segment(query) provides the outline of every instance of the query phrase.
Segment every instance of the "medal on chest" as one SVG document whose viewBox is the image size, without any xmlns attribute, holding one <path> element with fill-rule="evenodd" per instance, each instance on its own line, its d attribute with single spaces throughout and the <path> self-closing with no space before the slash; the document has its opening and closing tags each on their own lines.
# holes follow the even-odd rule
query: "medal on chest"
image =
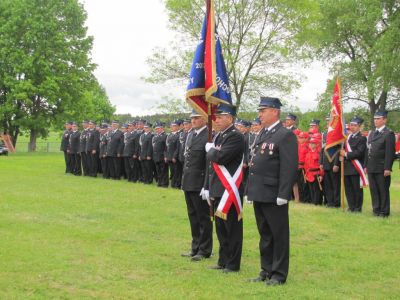
<svg viewBox="0 0 400 300">
<path fill-rule="evenodd" d="M 265 152 L 266 146 L 267 148 L 267 143 L 263 143 L 261 147 L 261 154 L 264 154 Z"/>
<path fill-rule="evenodd" d="M 269 155 L 272 155 L 273 153 L 274 148 L 274 144 L 272 143 L 270 144 L 269 145 Z"/>
</svg>

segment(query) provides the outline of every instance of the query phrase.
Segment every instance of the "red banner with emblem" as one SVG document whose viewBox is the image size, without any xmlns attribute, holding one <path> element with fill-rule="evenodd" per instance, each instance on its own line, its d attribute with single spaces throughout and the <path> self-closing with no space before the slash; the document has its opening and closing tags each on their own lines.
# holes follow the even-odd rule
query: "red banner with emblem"
<svg viewBox="0 0 400 300">
<path fill-rule="evenodd" d="M 343 109 L 341 95 L 341 90 L 340 81 L 338 77 L 334 87 L 334 91 L 331 103 L 330 121 L 329 122 L 326 140 L 325 148 L 325 152 L 327 156 L 329 161 L 332 162 L 335 156 L 337 155 L 341 145 L 346 139 L 346 131 L 343 114 Z"/>
</svg>

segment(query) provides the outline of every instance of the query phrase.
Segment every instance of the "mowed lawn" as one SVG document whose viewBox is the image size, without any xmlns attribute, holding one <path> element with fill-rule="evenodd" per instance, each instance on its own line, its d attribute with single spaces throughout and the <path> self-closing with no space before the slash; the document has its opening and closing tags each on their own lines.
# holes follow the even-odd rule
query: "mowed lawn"
<svg viewBox="0 0 400 300">
<path fill-rule="evenodd" d="M 248 283 L 246 279 L 257 276 L 259 269 L 258 238 L 252 205 L 245 205 L 242 268 L 238 274 L 226 274 L 206 268 L 216 263 L 217 255 L 207 260 L 194 263 L 179 254 L 190 249 L 190 233 L 182 191 L 138 184 L 64 175 L 64 162 L 61 154 L 19 154 L 0 158 L 0 299 L 261 299 L 400 299 L 400 176 L 397 161 L 391 189 L 392 213 L 389 219 L 372 217 L 369 192 L 365 191 L 364 213 L 356 215 L 339 210 L 294 203 L 290 203 L 291 247 L 290 274 L 286 285 L 267 288 L 263 283 Z M 218 243 L 215 238 L 214 252 L 217 253 Z"/>
</svg>

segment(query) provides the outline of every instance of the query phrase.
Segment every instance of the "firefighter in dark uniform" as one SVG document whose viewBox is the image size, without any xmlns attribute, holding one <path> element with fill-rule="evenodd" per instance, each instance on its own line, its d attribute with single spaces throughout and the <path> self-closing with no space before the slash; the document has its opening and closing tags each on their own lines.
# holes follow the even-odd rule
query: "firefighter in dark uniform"
<svg viewBox="0 0 400 300">
<path fill-rule="evenodd" d="M 184 127 L 179 136 L 179 141 L 178 156 L 178 160 L 180 164 L 182 167 L 182 173 L 183 171 L 184 159 L 185 147 L 186 141 L 188 136 L 192 129 L 191 120 L 189 119 L 184 119 L 183 122 L 183 127 Z M 182 181 L 182 176 L 180 176 L 179 180 Z"/>
<path fill-rule="evenodd" d="M 136 127 L 136 131 L 138 135 L 138 143 L 141 143 L 140 142 L 140 138 L 143 133 L 145 132 L 144 130 L 144 126 L 147 122 L 147 121 L 143 119 L 140 119 L 136 121 L 137 126 Z M 140 153 L 140 144 L 139 145 L 138 150 L 138 181 L 143 182 L 144 182 L 143 175 L 142 164 L 139 159 Z"/>
<path fill-rule="evenodd" d="M 139 142 L 140 148 L 139 155 L 140 165 L 141 163 L 142 180 L 144 184 L 151 184 L 153 181 L 154 164 L 153 159 L 153 148 L 152 141 L 153 137 L 152 130 L 152 124 L 147 121 L 144 125 L 144 132 L 140 135 Z"/>
<path fill-rule="evenodd" d="M 363 203 L 363 190 L 360 184 L 360 175 L 353 163 L 357 162 L 359 163 L 360 169 L 359 170 L 363 172 L 366 149 L 366 137 L 363 136 L 360 131 L 363 119 L 356 116 L 351 119 L 349 126 L 349 134 L 346 142 L 348 146 L 340 152 L 340 160 L 344 160 L 344 177 L 345 191 L 348 204 L 348 210 L 352 212 L 361 212 Z"/>
<path fill-rule="evenodd" d="M 76 123 L 74 121 L 72 124 L 71 131 L 72 129 L 69 139 L 69 149 L 67 150 L 71 157 L 72 174 L 79 176 L 82 174 L 81 165 L 80 141 L 80 137 L 81 133 L 78 131 L 78 127 Z"/>
<path fill-rule="evenodd" d="M 108 131 L 108 124 L 104 123 L 100 126 L 100 135 L 99 150 L 99 154 L 101 165 L 103 178 L 108 179 L 109 177 L 109 170 L 107 164 L 107 151 Z"/>
<path fill-rule="evenodd" d="M 179 140 L 179 132 L 178 132 L 180 124 L 179 120 L 174 120 L 171 124 L 171 133 L 167 135 L 166 142 L 166 156 L 165 158 L 167 163 L 168 163 L 171 183 L 171 187 L 176 188 L 180 188 L 180 182 L 178 182 L 177 177 L 178 152 Z"/>
<path fill-rule="evenodd" d="M 322 145 L 320 159 L 320 166 L 323 170 L 323 191 L 325 203 L 327 207 L 340 207 L 340 199 L 341 181 L 339 156 L 340 146 L 337 146 L 337 153 L 330 162 L 327 153 L 326 155 L 325 149 L 327 136 L 327 132 L 324 132 L 322 138 Z M 326 120 L 329 125 L 329 117 L 327 117 Z"/>
<path fill-rule="evenodd" d="M 84 120 L 82 123 L 83 130 L 82 131 L 80 135 L 80 145 L 79 149 L 81 156 L 81 161 L 83 174 L 84 176 L 88 176 L 89 174 L 88 162 L 86 148 L 87 137 L 89 128 L 89 122 L 88 120 Z"/>
<path fill-rule="evenodd" d="M 100 134 L 96 129 L 96 122 L 92 121 L 89 121 L 89 127 L 87 132 L 86 145 L 87 160 L 88 168 L 88 175 L 92 177 L 97 177 L 98 166 L 99 148 L 100 138 Z"/>
<path fill-rule="evenodd" d="M 297 129 L 296 124 L 297 117 L 296 115 L 292 113 L 288 113 L 285 120 L 286 124 L 286 128 L 292 131 L 295 131 Z"/>
<path fill-rule="evenodd" d="M 250 135 L 251 122 L 249 122 L 245 120 L 240 120 L 237 124 L 236 126 L 241 133 L 243 134 L 244 142 L 244 149 L 243 170 L 243 178 L 242 183 L 244 191 L 244 195 L 246 195 L 246 186 L 248 175 L 248 166 L 250 159 L 250 143 L 251 133 Z"/>
<path fill-rule="evenodd" d="M 168 187 L 169 183 L 168 170 L 168 166 L 166 158 L 166 140 L 167 136 L 164 130 L 165 124 L 161 122 L 157 122 L 155 125 L 156 134 L 152 137 L 153 156 L 153 160 L 155 164 L 156 173 L 157 179 L 157 186 L 162 187 Z"/>
<path fill-rule="evenodd" d="M 140 130 L 139 131 L 138 126 L 136 121 L 132 121 L 133 129 L 132 134 L 131 132 L 133 143 L 133 150 L 132 171 L 132 182 L 136 183 L 136 182 L 140 181 L 140 179 L 142 176 L 141 168 L 139 159 L 140 151 L 140 146 L 139 141 L 140 137 L 144 130 Z"/>
<path fill-rule="evenodd" d="M 124 144 L 123 137 L 124 137 L 122 131 L 119 130 L 119 121 L 112 121 L 112 127 L 108 135 L 107 146 L 107 161 L 110 177 L 115 180 L 120 180 L 121 174 L 121 160 L 123 149 Z"/>
<path fill-rule="evenodd" d="M 134 127 L 135 127 L 134 123 L 131 122 L 127 124 L 127 130 L 124 134 L 124 146 L 122 156 L 123 157 L 125 173 L 128 181 L 133 183 L 133 157 L 135 149 L 134 142 Z"/>
<path fill-rule="evenodd" d="M 211 256 L 213 243 L 212 232 L 212 223 L 210 219 L 210 212 L 208 203 L 200 196 L 204 183 L 206 171 L 206 155 L 205 146 L 208 140 L 208 131 L 205 118 L 193 111 L 191 115 L 192 128 L 188 134 L 185 147 L 185 155 L 182 182 L 182 189 L 184 192 L 191 232 L 192 239 L 190 252 L 181 255 L 189 257 L 194 261 L 198 261 Z"/>
<path fill-rule="evenodd" d="M 65 163 L 66 167 L 65 173 L 68 174 L 68 173 L 72 173 L 71 160 L 71 156 L 68 152 L 69 146 L 69 138 L 72 131 L 71 129 L 72 123 L 73 122 L 67 122 L 63 125 L 65 126 L 65 131 L 63 132 L 60 149 L 64 154 Z"/>
<path fill-rule="evenodd" d="M 367 142 L 368 153 L 366 156 L 366 162 L 365 164 L 369 182 L 373 212 L 374 216 L 387 217 L 390 215 L 390 194 L 389 190 L 391 182 L 391 178 L 392 168 L 395 157 L 395 139 L 394 132 L 386 127 L 387 117 L 387 111 L 380 110 L 375 113 L 374 118 L 375 131 L 370 132 Z"/>
<path fill-rule="evenodd" d="M 259 246 L 261 261 L 261 271 L 258 277 L 250 281 L 265 281 L 267 285 L 277 285 L 285 283 L 288 275 L 289 263 L 289 228 L 288 201 L 291 200 L 293 186 L 296 180 L 298 164 L 298 152 L 297 139 L 293 132 L 285 128 L 280 121 L 280 109 L 282 105 L 279 98 L 261 97 L 259 108 L 259 117 L 263 127 L 256 140 L 255 153 L 250 164 L 248 187 L 248 198 L 253 201 L 254 210 L 258 229 L 260 236 Z"/>
<path fill-rule="evenodd" d="M 218 132 L 215 137 L 213 143 L 207 143 L 206 146 L 208 165 L 208 176 L 206 179 L 202 197 L 211 199 L 214 203 L 213 207 L 217 209 L 226 190 L 228 192 L 224 186 L 216 170 L 214 163 L 224 167 L 232 177 L 238 171 L 242 164 L 244 151 L 244 141 L 243 136 L 234 126 L 234 120 L 236 116 L 236 107 L 220 104 L 217 109 L 216 116 L 215 127 Z M 225 216 L 216 214 L 216 231 L 219 243 L 219 256 L 217 265 L 210 268 L 218 269 L 222 269 L 224 273 L 238 272 L 240 269 L 243 239 L 243 221 L 240 214 L 238 214 L 236 205 L 232 204 L 227 212 Z M 238 188 L 240 205 L 242 205 L 243 189 L 241 183 Z"/>
</svg>

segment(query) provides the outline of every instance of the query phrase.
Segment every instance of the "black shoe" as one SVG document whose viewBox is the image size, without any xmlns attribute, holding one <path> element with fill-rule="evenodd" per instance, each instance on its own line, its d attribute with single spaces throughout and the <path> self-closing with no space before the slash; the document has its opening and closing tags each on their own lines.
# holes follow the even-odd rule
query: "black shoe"
<svg viewBox="0 0 400 300">
<path fill-rule="evenodd" d="M 272 278 L 266 281 L 266 283 L 267 286 L 275 286 L 284 284 L 286 282 L 283 282 L 273 278 Z"/>
<path fill-rule="evenodd" d="M 219 265 L 214 265 L 216 266 L 209 266 L 208 269 L 215 270 L 224 270 L 225 268 L 224 267 Z"/>
<path fill-rule="evenodd" d="M 181 253 L 181 256 L 184 257 L 194 257 L 196 254 L 192 252 L 187 252 L 189 253 Z"/>
<path fill-rule="evenodd" d="M 209 258 L 209 255 L 208 257 L 204 255 L 200 254 L 196 254 L 198 255 L 194 255 L 191 259 L 193 261 L 200 261 L 204 259 Z"/>
<path fill-rule="evenodd" d="M 234 270 L 226 268 L 225 268 L 221 271 L 224 273 L 235 273 L 240 271 L 238 270 Z"/>
</svg>

